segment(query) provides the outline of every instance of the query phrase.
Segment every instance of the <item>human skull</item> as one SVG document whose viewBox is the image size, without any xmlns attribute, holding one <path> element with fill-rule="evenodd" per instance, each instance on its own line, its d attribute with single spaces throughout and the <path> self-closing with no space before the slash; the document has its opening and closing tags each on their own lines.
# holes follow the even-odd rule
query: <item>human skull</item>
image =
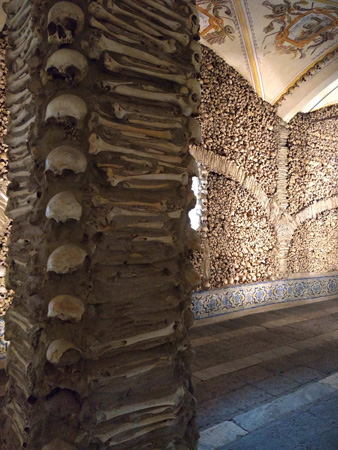
<svg viewBox="0 0 338 450">
<path fill-rule="evenodd" d="M 54 53 L 48 58 L 45 70 L 52 77 L 59 77 L 63 78 L 68 81 L 71 81 L 75 83 L 79 83 L 81 81 L 86 77 L 88 70 L 88 63 L 86 58 L 80 52 L 66 48 L 58 50 Z"/>
<path fill-rule="evenodd" d="M 83 30 L 85 19 L 82 9 L 77 5 L 68 1 L 60 1 L 51 8 L 48 15 L 48 43 L 60 45 L 69 44 L 73 43 L 75 36 Z"/>
<path fill-rule="evenodd" d="M 199 108 L 201 100 L 201 87 L 199 82 L 195 79 L 190 79 L 187 81 L 187 85 L 189 92 L 188 99 L 188 103 L 189 105 L 192 109 L 193 113 L 198 113 Z"/>
<path fill-rule="evenodd" d="M 58 96 L 51 100 L 47 107 L 45 120 L 55 119 L 57 123 L 62 124 L 71 124 L 78 128 L 82 128 L 86 117 L 88 112 L 87 106 L 84 100 L 78 96 L 70 94 L 64 94 Z"/>
<path fill-rule="evenodd" d="M 79 349 L 71 342 L 64 339 L 57 339 L 52 341 L 49 346 L 46 353 L 46 357 L 49 362 L 53 364 L 58 365 L 63 367 L 75 364 L 81 359 L 81 353 Z"/>
<path fill-rule="evenodd" d="M 69 245 L 61 246 L 52 252 L 48 259 L 47 266 L 47 272 L 54 272 L 58 274 L 63 274 L 70 273 L 74 271 L 80 267 L 84 262 L 87 255 L 86 251 L 79 247 L 75 245 Z"/>
<path fill-rule="evenodd" d="M 231 35 L 233 35 L 235 33 L 235 29 L 230 25 L 226 25 L 224 28 L 226 34 Z"/>
<path fill-rule="evenodd" d="M 286 13 L 287 12 L 288 12 L 289 7 L 286 5 L 280 4 L 278 4 L 273 6 L 273 13 L 276 15 L 281 15 Z"/>
<path fill-rule="evenodd" d="M 48 309 L 48 317 L 52 318 L 56 318 L 65 321 L 72 321 L 79 322 L 82 318 L 85 311 L 85 306 L 81 299 L 73 296 L 67 295 L 60 295 L 55 297 L 49 302 Z"/>
<path fill-rule="evenodd" d="M 72 219 L 78 221 L 80 220 L 82 213 L 82 206 L 78 201 L 73 193 L 69 191 L 64 191 L 57 194 L 53 197 L 51 199 L 47 205 L 45 214 L 48 219 L 53 219 L 57 222 L 65 222 Z"/>
<path fill-rule="evenodd" d="M 87 160 L 83 153 L 79 149 L 66 145 L 62 145 L 52 150 L 47 157 L 45 165 L 45 171 L 52 171 L 56 175 L 61 175 L 64 170 L 69 170 L 75 173 L 81 173 L 85 171 L 87 166 Z"/>
<path fill-rule="evenodd" d="M 59 419 L 65 419 L 74 415 L 78 416 L 80 412 L 81 408 L 81 403 L 78 392 L 65 388 L 58 387 L 53 389 L 46 398 L 46 410 L 52 417 L 57 415 Z M 59 447 L 60 450 L 64 450 L 64 447 Z"/>
<path fill-rule="evenodd" d="M 200 72 L 202 56 L 202 51 L 201 47 L 196 41 L 192 41 L 192 42 L 190 45 L 191 50 L 193 51 L 192 58 L 192 63 L 197 73 L 199 73 Z"/>
</svg>

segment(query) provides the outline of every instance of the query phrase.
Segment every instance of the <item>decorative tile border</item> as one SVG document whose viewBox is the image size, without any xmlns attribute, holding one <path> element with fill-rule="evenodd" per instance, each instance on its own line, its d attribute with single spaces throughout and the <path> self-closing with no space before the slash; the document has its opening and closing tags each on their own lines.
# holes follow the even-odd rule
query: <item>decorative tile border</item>
<svg viewBox="0 0 338 450">
<path fill-rule="evenodd" d="M 332 275 L 313 278 L 299 278 L 283 280 L 270 281 L 258 283 L 232 286 L 206 291 L 201 291 L 193 294 L 193 309 L 196 319 L 202 319 L 263 306 L 295 301 L 315 299 L 323 297 L 338 295 L 338 275 Z"/>
<path fill-rule="evenodd" d="M 232 286 L 207 291 L 203 291 L 193 294 L 193 309 L 196 319 L 202 319 L 254 308 L 281 303 L 303 300 L 318 299 L 318 298 L 338 295 L 338 274 L 325 276 L 298 278 Z M 0 367 L 4 362 L 8 344 L 5 340 L 4 335 L 4 321 L 0 318 Z"/>
</svg>

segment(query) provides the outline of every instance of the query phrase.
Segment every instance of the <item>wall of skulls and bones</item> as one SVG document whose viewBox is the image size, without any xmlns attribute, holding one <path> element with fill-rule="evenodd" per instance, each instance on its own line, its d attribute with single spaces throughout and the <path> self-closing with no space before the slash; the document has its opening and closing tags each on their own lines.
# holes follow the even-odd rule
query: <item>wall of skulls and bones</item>
<svg viewBox="0 0 338 450">
<path fill-rule="evenodd" d="M 202 71 L 202 100 L 200 120 L 203 139 L 202 144 L 193 146 L 191 151 L 200 164 L 201 179 L 199 200 L 200 232 L 202 239 L 202 252 L 192 255 L 196 265 L 202 274 L 202 289 L 213 289 L 228 285 L 244 284 L 286 278 L 292 273 L 324 273 L 338 270 L 337 255 L 338 249 L 337 214 L 338 198 L 336 166 L 338 162 L 336 153 L 338 137 L 336 125 L 338 106 L 333 106 L 306 114 L 299 113 L 288 125 L 276 115 L 276 108 L 261 100 L 246 80 L 208 48 L 204 47 Z"/>
<path fill-rule="evenodd" d="M 329 115 L 335 115 L 336 106 L 315 112 L 308 116 L 299 113 L 287 127 L 281 122 L 276 113 L 276 108 L 261 100 L 247 81 L 213 52 L 204 47 L 202 70 L 202 104 L 200 120 L 203 134 L 202 146 L 194 146 L 191 151 L 200 163 L 201 177 L 204 172 L 204 183 L 200 184 L 199 213 L 205 216 L 200 225 L 200 232 L 202 236 L 202 252 L 192 255 L 196 265 L 203 274 L 203 288 L 209 289 L 233 284 L 250 283 L 280 278 L 290 273 L 337 271 L 335 237 L 338 212 L 333 209 L 338 195 L 335 169 L 336 128 L 334 120 L 320 120 Z M 0 315 L 4 314 L 10 303 L 11 297 L 5 289 L 6 264 L 5 260 L 6 244 L 9 234 L 9 222 L 3 213 L 6 201 L 7 166 L 5 145 L 3 139 L 6 132 L 8 114 L 4 106 L 4 94 L 2 98 L 1 144 L 1 176 L 3 180 L 0 200 L 2 208 L 1 222 Z M 5 74 L 4 53 L 6 39 L 2 39 L 2 73 Z M 5 82 L 3 75 L 0 86 L 4 92 Z"/>
<path fill-rule="evenodd" d="M 295 88 L 296 75 L 305 72 L 312 76 L 325 67 L 331 67 L 336 58 L 338 8 L 333 2 L 313 1 L 267 1 L 256 3 L 253 10 L 252 2 L 223 0 L 217 1 L 196 0 L 200 12 L 202 41 L 217 53 L 205 49 L 201 81 L 203 90 L 201 117 L 203 144 L 192 148 L 192 152 L 199 163 L 202 180 L 199 202 L 202 221 L 200 228 L 202 239 L 202 252 L 193 254 L 193 259 L 202 274 L 202 288 L 207 289 L 272 280 L 285 277 L 290 273 L 337 271 L 337 234 L 338 224 L 336 178 L 334 168 L 336 163 L 334 154 L 337 138 L 335 120 L 327 117 L 337 115 L 337 106 L 306 116 L 299 114 L 287 126 L 277 116 L 277 107 L 263 101 L 263 97 L 278 106 L 286 94 Z M 5 283 L 6 265 L 5 261 L 6 245 L 9 234 L 9 220 L 0 213 L 1 236 L 0 273 L 0 316 L 4 314 L 11 302 L 11 293 L 6 292 Z M 0 105 L 1 111 L 0 140 L 6 135 L 8 113 L 4 106 L 5 75 L 4 51 L 6 38 L 1 38 L 1 56 Z M 2 183 L 0 191 L 0 210 L 5 208 L 7 175 L 6 146 L 2 141 L 0 168 Z M 279 77 L 269 78 L 269 69 L 273 65 L 279 68 Z M 234 62 L 235 70 L 215 54 Z"/>
</svg>

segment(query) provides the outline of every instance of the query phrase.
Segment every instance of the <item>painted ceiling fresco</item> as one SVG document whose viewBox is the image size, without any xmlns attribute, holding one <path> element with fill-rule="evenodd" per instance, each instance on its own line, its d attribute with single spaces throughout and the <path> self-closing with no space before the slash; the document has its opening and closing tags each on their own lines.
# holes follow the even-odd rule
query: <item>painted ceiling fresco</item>
<svg viewBox="0 0 338 450">
<path fill-rule="evenodd" d="M 254 87 L 257 93 L 264 99 L 275 104 L 288 90 L 299 79 L 327 55 L 325 66 L 331 65 L 331 69 L 326 69 L 332 84 L 332 72 L 338 77 L 337 68 L 338 52 L 333 53 L 338 47 L 338 0 L 302 0 L 298 1 L 278 0 L 197 0 L 197 6 L 200 12 L 202 42 L 213 49 L 216 53 L 224 58 L 229 64 L 237 69 Z"/>
<path fill-rule="evenodd" d="M 288 121 L 297 111 L 309 111 L 315 106 L 337 102 L 338 88 L 331 92 L 338 82 L 338 0 L 300 0 L 296 1 L 286 0 L 196 0 L 200 15 L 202 43 L 210 47 L 236 69 L 250 82 L 261 97 L 273 104 L 285 99 L 279 108 L 280 116 Z M 0 0 L 0 30 L 4 27 L 5 17 L 2 6 L 6 0 Z M 315 70 L 308 82 L 304 81 L 314 66 Z M 290 93 L 299 80 L 303 81 L 301 86 Z"/>
</svg>

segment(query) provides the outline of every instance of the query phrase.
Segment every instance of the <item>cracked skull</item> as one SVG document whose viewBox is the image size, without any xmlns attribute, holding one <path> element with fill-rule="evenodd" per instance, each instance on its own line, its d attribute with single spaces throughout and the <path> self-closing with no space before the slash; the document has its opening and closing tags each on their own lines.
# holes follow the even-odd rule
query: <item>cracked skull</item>
<svg viewBox="0 0 338 450">
<path fill-rule="evenodd" d="M 60 45 L 69 44 L 73 43 L 75 36 L 83 30 L 84 26 L 84 14 L 81 8 L 73 3 L 66 1 L 60 1 L 51 8 L 48 15 L 48 43 Z"/>
</svg>

